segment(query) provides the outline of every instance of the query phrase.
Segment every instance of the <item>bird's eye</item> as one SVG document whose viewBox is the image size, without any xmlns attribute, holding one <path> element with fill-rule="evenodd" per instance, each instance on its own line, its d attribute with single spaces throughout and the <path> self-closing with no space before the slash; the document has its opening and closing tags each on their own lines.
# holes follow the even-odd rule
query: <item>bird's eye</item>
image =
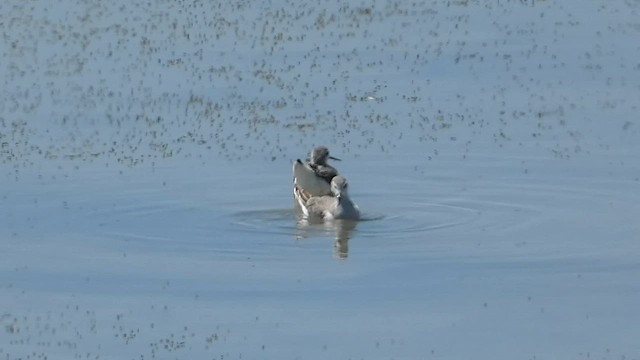
<svg viewBox="0 0 640 360">
<path fill-rule="evenodd" d="M 348 186 L 348 185 L 346 182 L 344 185 L 345 190 L 347 188 Z"/>
</svg>

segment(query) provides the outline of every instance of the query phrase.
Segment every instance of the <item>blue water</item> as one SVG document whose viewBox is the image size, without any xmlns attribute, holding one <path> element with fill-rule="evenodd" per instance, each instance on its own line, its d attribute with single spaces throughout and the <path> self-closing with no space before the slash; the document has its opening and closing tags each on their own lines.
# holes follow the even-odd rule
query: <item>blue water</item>
<svg viewBox="0 0 640 360">
<path fill-rule="evenodd" d="M 638 2 L 591 4 L 576 1 L 456 2 L 329 4 L 273 2 L 269 4 L 146 3 L 28 3 L 13 1 L 0 6 L 2 96 L 0 104 L 0 356 L 5 359 L 201 359 L 629 359 L 640 358 L 639 288 L 640 140 L 637 115 L 640 87 Z M 351 195 L 368 221 L 307 224 L 293 210 L 291 163 L 322 143 L 344 161 L 334 164 L 349 179 Z"/>
</svg>

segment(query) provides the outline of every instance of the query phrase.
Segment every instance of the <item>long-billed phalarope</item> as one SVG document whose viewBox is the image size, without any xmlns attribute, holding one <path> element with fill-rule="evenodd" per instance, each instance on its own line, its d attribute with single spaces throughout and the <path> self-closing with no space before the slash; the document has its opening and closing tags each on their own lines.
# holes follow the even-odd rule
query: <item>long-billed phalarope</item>
<svg viewBox="0 0 640 360">
<path fill-rule="evenodd" d="M 341 175 L 337 175 L 332 179 L 330 187 L 332 195 L 316 196 L 311 196 L 306 192 L 298 187 L 294 187 L 294 194 L 299 206 L 306 217 L 320 217 L 324 219 L 345 219 L 356 220 L 360 219 L 360 212 L 358 207 L 350 198 L 347 190 L 348 186 L 347 179 Z"/>
<path fill-rule="evenodd" d="M 332 178 L 338 175 L 338 171 L 333 167 L 327 163 L 328 159 L 341 160 L 330 155 L 328 149 L 322 145 L 313 149 L 307 162 L 303 162 L 299 159 L 293 164 L 294 180 L 294 187 L 299 187 L 312 196 L 321 196 L 331 194 L 331 190 L 330 185 Z"/>
<path fill-rule="evenodd" d="M 338 171 L 333 167 L 327 163 L 328 159 L 339 161 L 341 160 L 330 155 L 328 148 L 324 146 L 321 146 L 314 148 L 310 155 L 309 162 L 310 167 L 314 170 L 316 176 L 323 178 L 327 183 L 330 183 L 334 176 L 338 175 Z"/>
</svg>

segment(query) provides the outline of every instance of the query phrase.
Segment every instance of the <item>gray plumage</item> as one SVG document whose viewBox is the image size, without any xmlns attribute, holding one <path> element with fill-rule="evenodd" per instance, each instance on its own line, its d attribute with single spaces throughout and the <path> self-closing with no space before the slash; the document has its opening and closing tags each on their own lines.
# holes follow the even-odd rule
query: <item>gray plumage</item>
<svg viewBox="0 0 640 360">
<path fill-rule="evenodd" d="M 328 184 L 338 173 L 337 169 L 327 163 L 328 159 L 340 161 L 341 160 L 330 155 L 328 148 L 324 146 L 319 146 L 312 151 L 308 160 L 309 165 L 315 172 L 316 176 L 323 178 Z"/>
<path fill-rule="evenodd" d="M 326 146 L 320 146 L 313 149 L 308 159 L 304 162 L 298 158 L 293 164 L 294 182 L 295 186 L 312 196 L 316 196 L 331 195 L 331 190 L 330 186 L 331 180 L 339 173 L 336 169 L 327 163 L 328 159 L 341 160 L 334 157 L 330 156 L 329 151 Z M 295 188 L 293 194 L 297 194 Z"/>
<path fill-rule="evenodd" d="M 360 218 L 360 213 L 359 209 L 350 198 L 348 192 L 348 182 L 342 175 L 336 175 L 331 182 L 331 189 L 333 196 L 324 196 L 308 197 L 303 207 L 306 211 L 307 215 L 321 217 L 327 219 L 349 219 L 356 220 Z"/>
</svg>

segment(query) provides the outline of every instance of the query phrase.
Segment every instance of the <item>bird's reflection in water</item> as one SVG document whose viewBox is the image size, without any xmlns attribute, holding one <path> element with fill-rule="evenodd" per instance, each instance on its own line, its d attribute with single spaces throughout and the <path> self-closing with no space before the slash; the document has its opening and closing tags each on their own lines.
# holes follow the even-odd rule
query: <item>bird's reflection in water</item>
<svg viewBox="0 0 640 360">
<path fill-rule="evenodd" d="M 335 240 L 334 255 L 337 259 L 344 260 L 348 258 L 349 248 L 349 240 L 358 223 L 357 221 L 349 220 L 338 220 L 324 221 L 320 219 L 298 217 L 296 238 L 300 240 L 308 238 L 316 234 L 320 231 L 326 234 L 331 234 L 335 236 Z"/>
<path fill-rule="evenodd" d="M 335 257 L 339 259 L 345 259 L 348 257 L 349 249 L 349 240 L 358 223 L 357 221 L 351 220 L 336 220 L 333 225 L 334 225 L 336 237 L 335 248 Z"/>
</svg>

